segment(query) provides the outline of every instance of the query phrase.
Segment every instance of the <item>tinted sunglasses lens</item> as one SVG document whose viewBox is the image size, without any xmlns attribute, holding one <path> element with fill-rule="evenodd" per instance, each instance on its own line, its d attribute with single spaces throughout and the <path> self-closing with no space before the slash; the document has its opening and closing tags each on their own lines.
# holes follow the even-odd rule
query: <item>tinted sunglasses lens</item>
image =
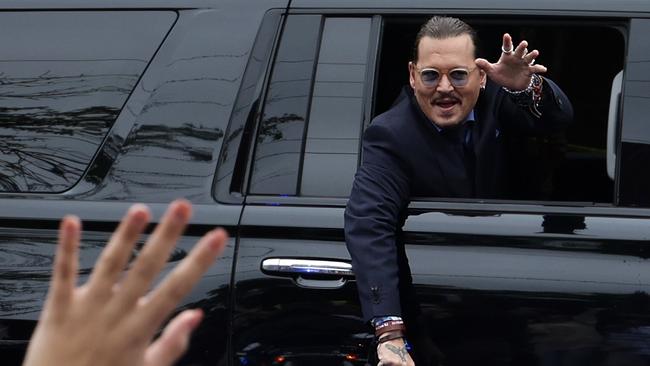
<svg viewBox="0 0 650 366">
<path fill-rule="evenodd" d="M 422 70 L 420 76 L 421 74 L 421 79 L 423 83 L 427 86 L 435 86 L 437 83 L 439 79 L 439 74 L 437 71 L 433 70 Z"/>
<path fill-rule="evenodd" d="M 453 85 L 457 87 L 464 86 L 467 84 L 469 76 L 469 72 L 466 70 L 462 69 L 458 69 L 456 70 L 452 70 L 449 74 L 450 81 Z"/>
</svg>

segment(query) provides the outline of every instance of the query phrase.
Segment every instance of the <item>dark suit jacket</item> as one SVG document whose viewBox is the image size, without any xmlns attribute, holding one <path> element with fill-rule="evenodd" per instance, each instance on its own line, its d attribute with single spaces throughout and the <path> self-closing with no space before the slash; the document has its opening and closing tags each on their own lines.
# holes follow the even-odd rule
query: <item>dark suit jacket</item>
<svg viewBox="0 0 650 366">
<path fill-rule="evenodd" d="M 526 108 L 517 106 L 509 95 L 496 84 L 488 82 L 475 107 L 476 120 L 472 140 L 475 153 L 474 183 L 470 180 L 457 127 L 439 131 L 421 111 L 410 88 L 406 88 L 400 100 L 388 111 L 376 117 L 364 133 L 362 162 L 357 172 L 345 214 L 345 229 L 346 243 L 351 255 L 365 321 L 377 316 L 402 315 L 402 304 L 409 303 L 404 287 L 410 285 L 410 272 L 403 245 L 399 238 L 411 197 L 499 198 L 505 195 L 504 138 L 506 133 L 521 133 L 532 134 L 564 127 L 573 119 L 572 106 L 565 94 L 551 81 L 545 78 L 543 92 L 542 117 L 538 119 Z"/>
</svg>

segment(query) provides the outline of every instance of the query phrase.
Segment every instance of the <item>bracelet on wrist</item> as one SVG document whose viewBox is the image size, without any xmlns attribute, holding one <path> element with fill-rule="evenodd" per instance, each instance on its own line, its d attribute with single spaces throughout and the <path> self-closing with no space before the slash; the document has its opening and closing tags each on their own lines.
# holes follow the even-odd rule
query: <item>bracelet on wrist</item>
<svg viewBox="0 0 650 366">
<path fill-rule="evenodd" d="M 387 321 L 382 323 L 375 326 L 375 330 L 379 330 L 386 327 L 394 325 L 402 325 L 404 324 L 402 320 L 393 320 L 391 321 Z"/>
<path fill-rule="evenodd" d="M 404 338 L 404 333 L 401 331 L 392 331 L 394 332 L 389 332 L 384 334 L 380 337 L 378 337 L 377 344 L 381 344 L 391 340 L 400 339 Z"/>
<path fill-rule="evenodd" d="M 385 333 L 391 332 L 394 331 L 399 331 L 403 332 L 405 331 L 405 327 L 403 323 L 397 323 L 393 324 L 387 324 L 383 326 L 380 328 L 375 329 L 375 336 L 379 337 L 380 336 Z"/>
<path fill-rule="evenodd" d="M 530 81 L 528 85 L 525 89 L 519 90 L 513 90 L 508 88 L 504 86 L 502 87 L 505 91 L 511 95 L 517 95 L 522 94 L 529 93 L 532 91 L 535 78 L 536 74 L 532 74 L 531 77 Z"/>
<path fill-rule="evenodd" d="M 372 327 L 375 328 L 387 322 L 392 321 L 402 321 L 402 318 L 398 316 L 385 316 L 381 317 L 376 317 L 372 319 L 370 323 L 371 323 Z"/>
<path fill-rule="evenodd" d="M 542 101 L 542 96 L 543 78 L 536 74 L 532 74 L 531 79 L 527 88 L 520 90 L 512 90 L 506 87 L 502 87 L 516 104 L 521 107 L 528 108 L 533 115 L 538 118 L 541 117 L 541 113 L 540 109 Z"/>
</svg>

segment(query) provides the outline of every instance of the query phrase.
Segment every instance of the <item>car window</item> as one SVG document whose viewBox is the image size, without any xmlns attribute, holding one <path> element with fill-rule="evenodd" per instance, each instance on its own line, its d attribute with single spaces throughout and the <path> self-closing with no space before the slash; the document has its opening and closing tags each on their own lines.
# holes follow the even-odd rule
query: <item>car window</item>
<svg viewBox="0 0 650 366">
<path fill-rule="evenodd" d="M 350 17 L 324 17 L 319 32 L 315 15 L 289 15 L 268 92 L 262 123 L 259 129 L 249 193 L 295 196 L 347 197 L 359 161 L 360 135 L 369 122 L 364 116 L 364 101 L 371 99 L 372 110 L 369 116 L 377 116 L 390 108 L 408 81 L 407 66 L 412 54 L 413 42 L 420 26 L 428 19 L 428 15 L 382 15 L 378 36 L 372 28 L 370 18 Z M 509 200 L 615 204 L 615 182 L 607 170 L 607 137 L 613 80 L 624 69 L 627 22 L 603 19 L 584 21 L 556 18 L 538 18 L 534 23 L 514 17 L 498 20 L 477 16 L 462 16 L 479 33 L 479 55 L 495 62 L 500 55 L 502 33 L 509 32 L 516 41 L 526 39 L 533 48 L 541 50 L 537 62 L 549 67 L 547 76 L 561 86 L 573 104 L 575 113 L 574 122 L 564 131 L 554 131 L 541 135 L 508 135 L 504 137 L 507 154 Z M 283 58 L 290 41 L 297 38 L 291 22 L 311 23 L 310 32 L 301 32 L 302 42 L 292 41 L 291 52 L 303 52 L 310 57 L 295 58 L 312 70 L 295 67 L 282 77 L 286 81 L 278 84 Z M 598 63 L 567 62 L 581 57 L 581 50 L 573 46 L 578 43 L 593 50 L 607 43 L 608 51 Z M 288 98 L 299 103 L 301 114 L 280 106 L 277 101 Z M 279 89 L 290 77 L 303 82 L 300 87 Z M 378 53 L 368 52 L 372 37 L 379 37 Z M 363 69 L 373 68 L 374 80 L 364 77 Z M 373 93 L 363 91 L 371 84 Z"/>
<path fill-rule="evenodd" d="M 249 193 L 258 194 L 339 197 L 344 197 L 349 194 L 354 173 L 358 163 L 359 148 L 371 19 L 367 18 L 322 18 L 319 16 L 299 15 L 288 18 L 275 62 L 263 110 L 263 115 L 258 133 Z"/>
<path fill-rule="evenodd" d="M 256 143 L 253 168 L 249 192 L 257 194 L 277 194 L 296 195 L 298 170 L 302 150 L 305 122 L 307 118 L 309 97 L 311 93 L 313 68 L 315 63 L 321 22 L 321 16 L 299 16 L 288 18 L 283 31 L 283 36 L 276 56 L 264 106 Z"/>
<path fill-rule="evenodd" d="M 73 186 L 80 178 L 120 112 L 123 105 L 151 58 L 170 28 L 176 16 L 175 12 L 9 12 L 0 14 L 2 52 L 0 58 L 0 192 L 62 192 Z"/>
<path fill-rule="evenodd" d="M 348 195 L 352 186 L 353 176 L 358 164 L 359 140 L 363 110 L 363 101 L 371 20 L 354 18 L 329 18 L 325 21 L 312 96 L 299 195 L 309 196 L 343 197 Z"/>
</svg>

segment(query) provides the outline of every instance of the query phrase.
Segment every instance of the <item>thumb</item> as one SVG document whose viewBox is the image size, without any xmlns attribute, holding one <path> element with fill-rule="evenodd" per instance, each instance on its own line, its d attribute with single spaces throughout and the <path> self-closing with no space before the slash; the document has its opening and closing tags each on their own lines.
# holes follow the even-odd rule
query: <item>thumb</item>
<svg viewBox="0 0 650 366">
<path fill-rule="evenodd" d="M 475 60 L 475 64 L 481 69 L 487 73 L 491 73 L 493 70 L 493 65 L 487 60 L 482 58 L 478 58 Z"/>
<path fill-rule="evenodd" d="M 161 336 L 147 348 L 144 357 L 144 366 L 170 366 L 187 350 L 189 343 L 189 339 L 192 332 L 202 320 L 203 314 L 201 310 L 186 310 L 181 313 L 172 319 L 170 323 L 166 326 Z"/>
</svg>

